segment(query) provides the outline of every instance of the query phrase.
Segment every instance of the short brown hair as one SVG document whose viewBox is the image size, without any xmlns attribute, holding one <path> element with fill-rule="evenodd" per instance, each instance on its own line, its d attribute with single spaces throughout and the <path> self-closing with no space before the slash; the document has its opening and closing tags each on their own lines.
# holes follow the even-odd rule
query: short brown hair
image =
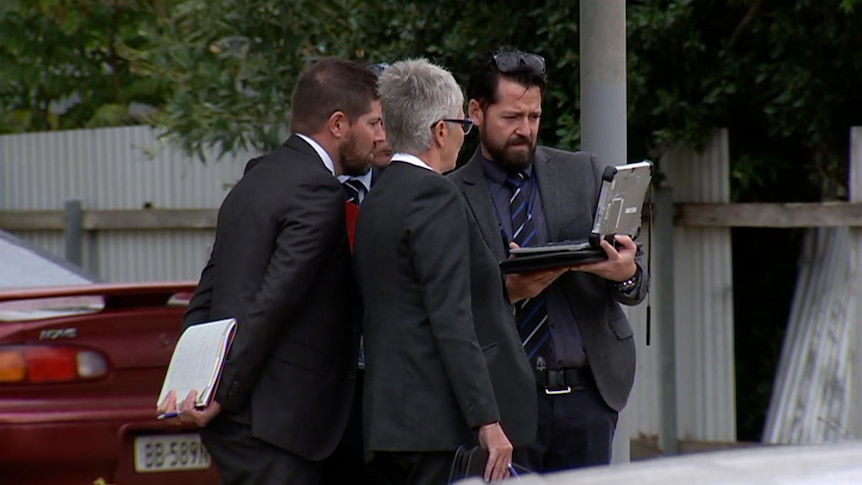
<svg viewBox="0 0 862 485">
<path fill-rule="evenodd" d="M 309 134 L 316 133 L 324 127 L 327 120 L 336 111 L 343 111 L 348 119 L 352 122 L 371 111 L 372 102 L 379 99 L 376 85 L 377 76 L 359 63 L 339 58 L 324 58 L 307 67 L 299 76 L 292 95 L 291 122 L 291 132 Z"/>
</svg>

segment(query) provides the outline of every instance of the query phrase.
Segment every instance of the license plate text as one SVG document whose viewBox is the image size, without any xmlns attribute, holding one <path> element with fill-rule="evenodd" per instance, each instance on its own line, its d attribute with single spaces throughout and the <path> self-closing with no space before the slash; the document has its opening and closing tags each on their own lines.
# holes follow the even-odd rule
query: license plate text
<svg viewBox="0 0 862 485">
<path fill-rule="evenodd" d="M 170 435 L 161 435 L 139 436 L 135 438 L 135 471 L 140 472 L 158 472 L 184 470 L 205 469 L 210 466 L 211 459 L 197 434 L 174 434 Z"/>
</svg>

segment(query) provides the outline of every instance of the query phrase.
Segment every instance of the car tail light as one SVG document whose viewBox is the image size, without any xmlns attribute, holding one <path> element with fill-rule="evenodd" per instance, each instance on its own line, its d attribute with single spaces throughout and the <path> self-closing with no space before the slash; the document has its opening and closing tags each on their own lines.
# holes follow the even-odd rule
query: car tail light
<svg viewBox="0 0 862 485">
<path fill-rule="evenodd" d="M 0 346 L 0 384 L 7 383 L 55 383 L 97 379 L 107 374 L 108 368 L 107 359 L 100 353 L 93 350 L 77 347 L 47 346 Z"/>
</svg>

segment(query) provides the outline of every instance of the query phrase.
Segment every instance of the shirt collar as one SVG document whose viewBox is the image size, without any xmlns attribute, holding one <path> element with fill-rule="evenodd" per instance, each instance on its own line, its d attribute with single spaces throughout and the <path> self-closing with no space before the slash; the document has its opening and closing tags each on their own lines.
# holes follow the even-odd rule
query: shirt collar
<svg viewBox="0 0 862 485">
<path fill-rule="evenodd" d="M 296 135 L 305 141 L 314 149 L 321 159 L 323 163 L 330 172 L 334 175 L 335 173 L 335 167 L 334 163 L 332 159 L 325 149 L 317 142 L 312 138 L 302 134 L 296 133 Z"/>
<path fill-rule="evenodd" d="M 423 168 L 433 171 L 435 170 L 419 158 L 413 155 L 405 153 L 395 153 L 392 157 L 392 161 L 399 161 L 404 162 Z"/>
</svg>

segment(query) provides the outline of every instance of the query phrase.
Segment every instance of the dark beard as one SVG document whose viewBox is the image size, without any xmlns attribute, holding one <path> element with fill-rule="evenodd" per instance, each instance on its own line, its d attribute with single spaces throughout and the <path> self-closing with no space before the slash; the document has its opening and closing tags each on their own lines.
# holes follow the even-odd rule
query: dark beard
<svg viewBox="0 0 862 485">
<path fill-rule="evenodd" d="M 496 163 L 508 172 L 515 172 L 525 169 L 532 164 L 534 157 L 536 148 L 535 144 L 531 144 L 529 139 L 522 139 L 517 141 L 526 141 L 529 145 L 528 151 L 524 152 L 517 152 L 513 154 L 508 154 L 505 149 L 509 147 L 511 141 L 507 141 L 504 146 L 492 145 L 482 136 L 482 144 L 490 156 L 491 161 Z"/>
<path fill-rule="evenodd" d="M 339 146 L 339 157 L 344 175 L 353 176 L 362 176 L 369 172 L 374 157 L 371 153 L 363 159 L 356 152 L 356 142 L 355 137 L 351 136 L 345 143 Z"/>
</svg>

